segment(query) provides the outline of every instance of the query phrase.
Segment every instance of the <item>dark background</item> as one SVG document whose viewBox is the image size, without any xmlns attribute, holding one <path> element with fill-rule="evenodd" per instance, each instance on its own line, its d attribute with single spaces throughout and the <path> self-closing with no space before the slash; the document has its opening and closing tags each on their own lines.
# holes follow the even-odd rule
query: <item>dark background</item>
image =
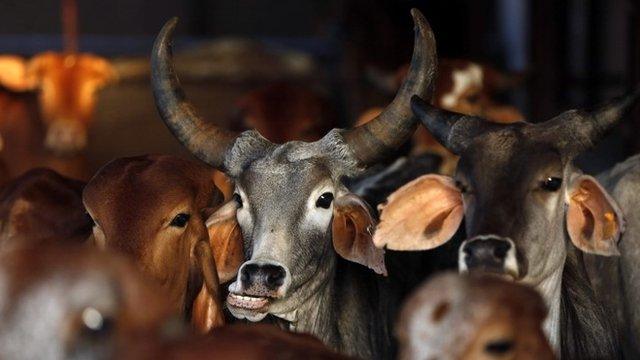
<svg viewBox="0 0 640 360">
<path fill-rule="evenodd" d="M 640 4 L 633 0 L 450 0 L 446 1 L 318 0 L 205 0 L 171 1 L 114 0 L 110 1 L 78 0 L 79 15 L 80 49 L 108 56 L 123 55 L 147 56 L 154 36 L 164 22 L 174 15 L 182 19 L 177 33 L 183 41 L 199 41 L 225 36 L 249 37 L 287 45 L 317 55 L 326 66 L 336 68 L 348 52 L 354 49 L 367 53 L 371 61 L 390 70 L 407 61 L 411 50 L 411 21 L 408 12 L 411 7 L 420 7 L 435 31 L 440 56 L 478 60 L 505 70 L 527 74 L 524 87 L 505 96 L 505 101 L 517 105 L 531 121 L 540 121 L 571 107 L 590 106 L 630 88 L 640 80 Z M 30 55 L 42 50 L 61 49 L 60 2 L 53 0 L 0 0 L 0 52 Z M 584 155 L 591 161 L 582 163 L 593 171 L 601 170 L 612 163 L 640 150 L 640 117 L 637 112 L 594 152 Z M 329 80 L 335 91 L 340 91 L 340 73 L 327 72 L 336 78 Z"/>
</svg>

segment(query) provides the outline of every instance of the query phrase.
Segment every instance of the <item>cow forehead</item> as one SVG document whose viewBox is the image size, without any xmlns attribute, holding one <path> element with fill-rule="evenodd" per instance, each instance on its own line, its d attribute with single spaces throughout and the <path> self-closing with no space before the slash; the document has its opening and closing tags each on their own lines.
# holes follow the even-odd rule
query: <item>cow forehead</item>
<svg viewBox="0 0 640 360">
<path fill-rule="evenodd" d="M 127 213 L 132 212 L 150 214 L 155 213 L 160 214 L 177 206 L 181 203 L 195 202 L 193 205 L 199 208 L 207 206 L 217 192 L 211 177 L 212 173 L 207 169 L 198 165 L 174 160 L 168 161 L 144 157 L 136 158 L 122 159 L 106 166 L 89 182 L 83 194 L 86 205 L 96 212 L 102 209 Z"/>
<path fill-rule="evenodd" d="M 537 136 L 534 130 L 526 127 L 515 126 L 506 128 L 502 130 L 488 133 L 477 137 L 461 155 L 459 170 L 476 179 L 487 178 L 495 179 L 500 178 L 508 182 L 522 182 L 526 177 L 535 176 L 536 172 L 545 171 L 550 173 L 562 171 L 563 159 L 559 151 L 549 139 Z"/>
<path fill-rule="evenodd" d="M 307 194 L 323 182 L 333 181 L 333 177 L 326 164 L 327 159 L 317 158 L 313 158 L 291 161 L 287 160 L 270 158 L 271 159 L 263 159 L 252 164 L 242 175 L 240 179 L 240 184 L 250 197 L 275 195 L 279 196 L 286 195 L 286 201 L 291 202 L 296 201 L 296 197 L 306 200 Z"/>
</svg>

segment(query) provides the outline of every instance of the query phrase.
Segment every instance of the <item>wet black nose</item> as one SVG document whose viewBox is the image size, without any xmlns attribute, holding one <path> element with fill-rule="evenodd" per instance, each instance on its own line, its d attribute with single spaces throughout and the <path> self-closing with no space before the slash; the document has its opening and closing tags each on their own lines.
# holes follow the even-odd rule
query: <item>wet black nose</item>
<svg viewBox="0 0 640 360">
<path fill-rule="evenodd" d="M 469 269 L 476 268 L 480 268 L 500 271 L 504 268 L 504 264 L 507 257 L 508 253 L 512 246 L 507 240 L 496 237 L 485 238 L 473 239 L 466 243 L 462 249 L 465 255 L 464 261 Z"/>
<path fill-rule="evenodd" d="M 282 266 L 269 264 L 245 264 L 241 271 L 241 280 L 245 287 L 249 287 L 253 284 L 258 284 L 263 285 L 270 290 L 275 290 L 284 284 L 286 273 L 285 269 Z"/>
</svg>

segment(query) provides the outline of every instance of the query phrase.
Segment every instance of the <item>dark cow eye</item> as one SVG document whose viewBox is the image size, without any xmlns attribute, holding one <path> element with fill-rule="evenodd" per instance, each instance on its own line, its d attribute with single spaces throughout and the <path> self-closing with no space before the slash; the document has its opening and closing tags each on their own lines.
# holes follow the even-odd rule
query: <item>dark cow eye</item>
<svg viewBox="0 0 640 360">
<path fill-rule="evenodd" d="M 239 208 L 243 207 L 243 202 L 241 197 L 238 193 L 234 193 L 233 195 L 233 199 L 237 204 Z"/>
<path fill-rule="evenodd" d="M 541 184 L 541 188 L 546 191 L 553 192 L 559 190 L 562 184 L 562 180 L 561 178 L 553 177 L 547 177 Z"/>
<path fill-rule="evenodd" d="M 185 213 L 179 213 L 179 214 L 175 216 L 172 220 L 170 224 L 170 226 L 177 227 L 181 227 L 179 228 L 185 227 L 190 218 L 190 215 Z"/>
<path fill-rule="evenodd" d="M 93 337 L 103 337 L 109 334 L 113 329 L 114 325 L 112 319 L 103 315 L 100 311 L 92 307 L 89 307 L 83 310 L 81 317 L 83 328 L 83 332 L 87 335 Z"/>
<path fill-rule="evenodd" d="M 467 193 L 468 191 L 468 189 L 466 185 L 460 181 L 458 180 L 456 180 L 455 183 L 456 187 L 460 190 L 461 193 Z"/>
<path fill-rule="evenodd" d="M 329 192 L 325 192 L 327 193 L 323 193 L 317 200 L 316 203 L 316 207 L 320 207 L 325 209 L 329 208 L 334 198 L 333 194 Z"/>
<path fill-rule="evenodd" d="M 514 342 L 510 340 L 499 340 L 497 341 L 493 341 L 488 343 L 485 347 L 485 352 L 495 355 L 503 355 L 513 350 L 514 346 Z"/>
</svg>

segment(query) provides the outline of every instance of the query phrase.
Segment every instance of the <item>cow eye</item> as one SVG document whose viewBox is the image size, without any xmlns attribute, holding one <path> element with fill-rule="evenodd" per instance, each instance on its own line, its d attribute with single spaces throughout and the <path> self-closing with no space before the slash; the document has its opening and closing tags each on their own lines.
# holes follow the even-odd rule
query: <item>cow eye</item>
<svg viewBox="0 0 640 360">
<path fill-rule="evenodd" d="M 468 189 L 466 185 L 462 182 L 458 180 L 456 180 L 455 183 L 456 186 L 459 190 L 463 194 L 468 192 Z"/>
<path fill-rule="evenodd" d="M 323 193 L 317 200 L 316 203 L 316 207 L 320 207 L 325 209 L 329 208 L 334 198 L 333 194 L 329 192 L 325 192 L 327 193 Z"/>
<path fill-rule="evenodd" d="M 552 192 L 556 191 L 560 188 L 562 184 L 562 180 L 561 178 L 553 177 L 547 177 L 541 184 L 541 188 L 546 191 Z"/>
<path fill-rule="evenodd" d="M 181 227 L 179 228 L 185 227 L 190 218 L 190 215 L 185 213 L 179 213 L 179 214 L 175 216 L 172 220 L 170 224 L 170 226 L 177 227 Z"/>
<path fill-rule="evenodd" d="M 83 328 L 83 332 L 88 335 L 92 337 L 100 337 L 108 335 L 112 331 L 114 326 L 112 319 L 103 315 L 100 311 L 92 307 L 89 307 L 83 310 L 81 317 Z"/>
<path fill-rule="evenodd" d="M 239 208 L 242 208 L 243 206 L 243 202 L 241 197 L 238 193 L 234 193 L 233 195 L 233 199 L 237 204 Z"/>
<path fill-rule="evenodd" d="M 513 350 L 514 346 L 514 342 L 511 340 L 499 340 L 497 341 L 493 341 L 486 344 L 485 348 L 485 352 L 495 355 L 503 355 Z"/>
</svg>

